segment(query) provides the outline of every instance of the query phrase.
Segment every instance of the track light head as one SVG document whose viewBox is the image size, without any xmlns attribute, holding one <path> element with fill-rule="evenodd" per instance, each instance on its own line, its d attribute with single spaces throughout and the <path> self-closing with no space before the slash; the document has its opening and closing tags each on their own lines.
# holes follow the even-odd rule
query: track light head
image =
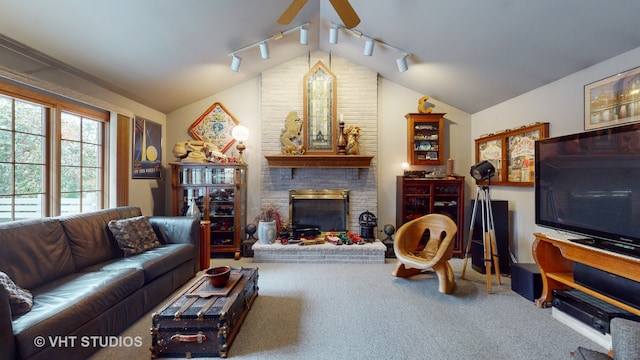
<svg viewBox="0 0 640 360">
<path fill-rule="evenodd" d="M 408 66 L 407 61 L 408 54 L 402 54 L 404 55 L 396 60 L 399 73 L 400 72 L 404 72 L 408 70 Z"/>
<path fill-rule="evenodd" d="M 235 72 L 238 72 L 241 64 L 242 59 L 235 54 L 233 54 L 232 57 L 231 70 Z"/>
<path fill-rule="evenodd" d="M 374 48 L 374 45 L 375 43 L 373 39 L 367 39 L 365 43 L 365 47 L 364 50 L 363 55 L 368 56 L 372 56 Z"/>
<path fill-rule="evenodd" d="M 269 57 L 269 51 L 268 46 L 266 42 L 263 42 L 259 44 L 260 51 L 262 59 L 268 59 Z"/>
<path fill-rule="evenodd" d="M 304 27 L 301 27 L 300 30 L 300 44 L 303 45 L 307 45 L 308 43 L 308 29 Z"/>
<path fill-rule="evenodd" d="M 330 31 L 329 42 L 332 44 L 337 44 L 338 40 L 338 27 L 336 26 L 332 26 L 331 28 L 330 26 Z"/>
</svg>

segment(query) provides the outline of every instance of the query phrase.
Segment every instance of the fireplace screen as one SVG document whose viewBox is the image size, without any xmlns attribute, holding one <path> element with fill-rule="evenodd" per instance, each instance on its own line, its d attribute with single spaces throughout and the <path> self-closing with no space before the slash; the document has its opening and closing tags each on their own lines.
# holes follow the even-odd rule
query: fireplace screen
<svg viewBox="0 0 640 360">
<path fill-rule="evenodd" d="M 348 230 L 349 206 L 349 190 L 289 190 L 289 218 L 294 229 L 305 228 L 318 228 L 323 232 L 345 232 Z"/>
</svg>

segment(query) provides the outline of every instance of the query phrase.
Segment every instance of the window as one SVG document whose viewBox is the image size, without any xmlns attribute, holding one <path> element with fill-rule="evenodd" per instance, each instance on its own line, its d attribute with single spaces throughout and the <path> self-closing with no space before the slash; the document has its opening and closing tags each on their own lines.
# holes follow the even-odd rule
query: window
<svg viewBox="0 0 640 360">
<path fill-rule="evenodd" d="M 45 152 L 48 111 L 45 107 L 0 95 L 0 221 L 8 221 L 25 218 L 40 217 L 44 216 L 46 203 L 45 188 L 46 165 Z"/>
<path fill-rule="evenodd" d="M 0 83 L 0 222 L 84 212 L 96 210 L 104 207 L 105 137 L 107 113 L 21 89 L 18 93 L 13 86 Z"/>
<path fill-rule="evenodd" d="M 103 163 L 102 158 L 103 147 L 102 122 L 63 111 L 61 115 L 61 124 L 60 128 L 61 138 L 60 145 L 61 151 L 60 174 L 61 214 L 84 212 L 96 210 L 101 208 Z"/>
</svg>

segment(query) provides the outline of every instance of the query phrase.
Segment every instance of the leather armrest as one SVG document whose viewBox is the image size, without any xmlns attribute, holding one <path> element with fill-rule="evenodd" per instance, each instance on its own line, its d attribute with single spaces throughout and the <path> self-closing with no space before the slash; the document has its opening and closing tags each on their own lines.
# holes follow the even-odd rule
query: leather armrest
<svg viewBox="0 0 640 360">
<path fill-rule="evenodd" d="M 199 259 L 200 243 L 200 221 L 197 219 L 192 217 L 170 216 L 151 216 L 149 220 L 160 241 L 175 244 L 193 244 L 195 248 L 194 253 L 196 261 Z"/>
<path fill-rule="evenodd" d="M 15 359 L 15 339 L 12 326 L 12 316 L 8 294 L 4 287 L 0 286 L 0 359 Z"/>
</svg>

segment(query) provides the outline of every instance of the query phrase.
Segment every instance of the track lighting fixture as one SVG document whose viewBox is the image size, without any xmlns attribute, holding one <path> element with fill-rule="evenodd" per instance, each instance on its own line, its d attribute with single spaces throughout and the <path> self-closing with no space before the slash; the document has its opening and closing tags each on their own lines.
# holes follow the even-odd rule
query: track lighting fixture
<svg viewBox="0 0 640 360">
<path fill-rule="evenodd" d="M 238 72 L 240 67 L 241 59 L 237 54 L 244 51 L 248 50 L 254 47 L 259 47 L 262 59 L 269 59 L 269 50 L 267 42 L 273 40 L 277 40 L 281 39 L 285 35 L 296 30 L 300 30 L 300 42 L 303 46 L 308 44 L 308 29 L 304 27 L 311 25 L 308 21 L 306 23 L 284 31 L 275 34 L 267 38 L 241 48 L 235 50 L 230 53 L 229 56 L 232 56 L 232 60 L 231 69 L 236 72 Z"/>
<path fill-rule="evenodd" d="M 408 70 L 408 66 L 407 61 L 408 54 L 402 54 L 404 55 L 396 60 L 399 73 L 400 72 L 404 72 Z"/>
<path fill-rule="evenodd" d="M 330 27 L 330 31 L 329 42 L 332 44 L 337 44 L 338 40 L 338 27 L 336 26 L 332 26 Z"/>
<path fill-rule="evenodd" d="M 408 70 L 408 66 L 407 59 L 411 54 L 405 51 L 390 45 L 386 43 L 367 36 L 358 30 L 346 28 L 338 24 L 331 23 L 330 27 L 329 40 L 331 44 L 337 44 L 338 30 L 340 29 L 349 32 L 354 36 L 360 38 L 365 38 L 366 40 L 363 55 L 368 56 L 372 56 L 375 45 L 383 46 L 402 54 L 402 56 L 396 60 L 397 66 L 399 72 L 404 72 Z"/>
<path fill-rule="evenodd" d="M 242 59 L 239 57 L 234 53 L 232 56 L 231 70 L 235 72 L 238 72 L 240 67 L 241 61 Z"/>
<path fill-rule="evenodd" d="M 365 47 L 364 50 L 363 55 L 368 56 L 372 56 L 374 47 L 374 40 L 372 39 L 367 39 L 365 43 Z"/>
<path fill-rule="evenodd" d="M 269 57 L 269 51 L 268 46 L 266 42 L 263 42 L 259 44 L 260 51 L 262 59 L 268 59 Z"/>
</svg>

